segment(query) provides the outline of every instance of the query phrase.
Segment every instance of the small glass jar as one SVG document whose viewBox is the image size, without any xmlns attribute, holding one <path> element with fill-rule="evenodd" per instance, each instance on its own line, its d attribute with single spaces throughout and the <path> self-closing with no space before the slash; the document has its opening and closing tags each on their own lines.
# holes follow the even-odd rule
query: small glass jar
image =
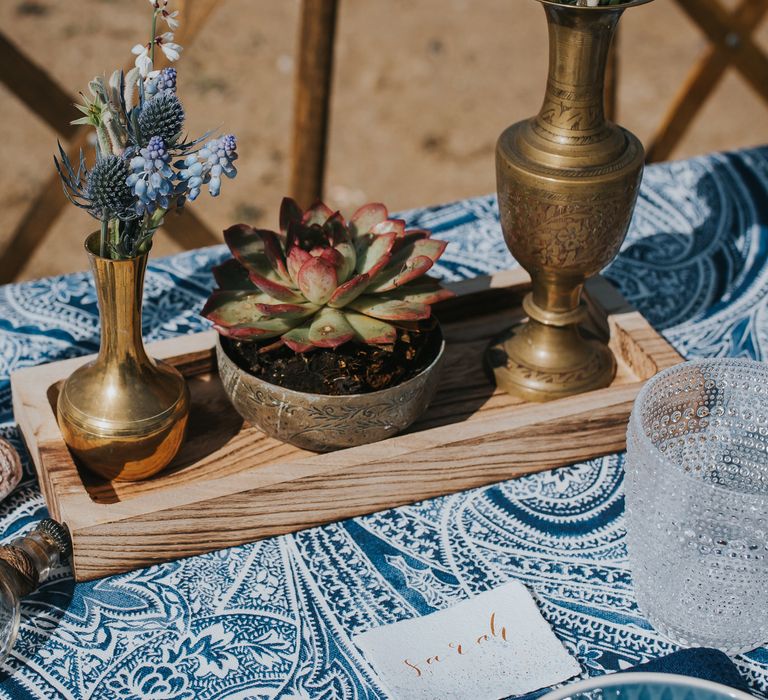
<svg viewBox="0 0 768 700">
<path fill-rule="evenodd" d="M 71 548 L 69 534 L 65 526 L 51 519 L 47 519 L 40 522 L 31 532 L 14 540 L 0 548 L 0 664 L 3 663 L 14 643 L 18 632 L 20 620 L 20 599 L 38 588 L 49 576 L 52 568 L 68 556 Z"/>
</svg>

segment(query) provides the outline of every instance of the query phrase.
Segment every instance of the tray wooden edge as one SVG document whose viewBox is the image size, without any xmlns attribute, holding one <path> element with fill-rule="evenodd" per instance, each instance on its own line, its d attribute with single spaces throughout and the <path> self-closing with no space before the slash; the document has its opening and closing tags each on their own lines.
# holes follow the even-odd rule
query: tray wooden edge
<svg viewBox="0 0 768 700">
<path fill-rule="evenodd" d="M 645 379 L 683 359 L 609 283 L 598 276 L 587 284 L 595 319 L 607 314 L 612 349 L 636 369 L 641 381 L 548 403 L 518 406 L 508 414 L 401 435 L 376 444 L 376 459 L 371 459 L 371 445 L 324 455 L 271 465 L 198 484 L 185 484 L 124 502 L 98 505 L 83 488 L 62 487 L 55 475 L 72 461 L 56 425 L 40 413 L 40 393 L 89 358 L 78 358 L 16 371 L 11 377 L 15 418 L 27 443 L 51 514 L 69 525 L 75 544 L 73 559 L 76 580 L 83 581 L 276 535 L 488 484 L 624 450 L 626 420 L 635 397 Z M 490 289 L 529 285 L 530 277 L 519 268 L 451 285 L 461 297 Z M 216 333 L 206 332 L 183 337 L 185 361 L 209 360 Z M 179 337 L 149 345 L 153 356 L 164 359 L 179 355 Z M 555 442 L 552 421 L 558 421 Z M 551 447 L 541 451 L 542 439 Z M 435 462 L 442 464 L 436 478 Z"/>
</svg>

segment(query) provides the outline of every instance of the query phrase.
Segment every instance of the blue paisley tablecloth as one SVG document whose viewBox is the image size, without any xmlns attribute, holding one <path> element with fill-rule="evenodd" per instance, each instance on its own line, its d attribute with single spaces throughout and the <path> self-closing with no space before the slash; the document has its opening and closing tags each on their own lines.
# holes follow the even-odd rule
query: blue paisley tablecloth
<svg viewBox="0 0 768 700">
<path fill-rule="evenodd" d="M 364 699 L 385 697 L 374 675 L 349 638 L 378 625 L 425 614 L 515 578 L 534 590 L 546 618 L 589 675 L 616 671 L 669 652 L 673 647 L 656 634 L 636 608 L 624 544 L 622 455 L 615 455 L 562 469 L 269 540 L 75 586 L 66 566 L 24 603 L 20 637 L 0 682 L 0 698 L 88 698 L 185 699 L 202 698 Z M 684 356 L 743 356 L 765 359 L 768 354 L 768 147 L 648 168 L 631 230 L 622 253 L 606 273 Z M 15 369 L 96 351 L 97 315 L 94 292 L 86 273 L 0 287 L 0 433 L 21 448 L 12 412 L 8 374 Z M 491 272 L 513 263 L 500 235 L 495 199 L 489 196 L 405 213 L 410 224 L 431 229 L 451 243 L 437 270 L 447 279 L 456 279 Z M 208 268 L 225 255 L 218 246 L 154 261 L 146 282 L 145 336 L 153 340 L 201 330 L 206 323 L 196 314 L 213 283 Z M 36 480 L 28 465 L 21 485 L 0 506 L 0 526 L 6 538 L 47 514 Z M 768 694 L 768 647 L 735 659 L 757 694 Z"/>
</svg>

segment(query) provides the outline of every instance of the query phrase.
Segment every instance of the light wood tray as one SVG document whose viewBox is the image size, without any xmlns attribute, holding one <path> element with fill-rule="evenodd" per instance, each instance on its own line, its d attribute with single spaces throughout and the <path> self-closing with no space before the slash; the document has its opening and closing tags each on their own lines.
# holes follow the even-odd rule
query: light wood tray
<svg viewBox="0 0 768 700">
<path fill-rule="evenodd" d="M 406 433 L 378 443 L 319 455 L 275 441 L 241 420 L 227 400 L 215 370 L 214 333 L 208 332 L 149 345 L 150 354 L 171 362 L 187 376 L 193 401 L 187 440 L 178 458 L 161 474 L 139 483 L 108 482 L 78 468 L 60 436 L 54 409 L 61 381 L 88 358 L 78 358 L 21 370 L 11 376 L 15 416 L 31 454 L 51 516 L 67 523 L 72 533 L 75 579 L 82 581 L 268 537 L 585 460 L 624 449 L 626 424 L 633 400 L 645 380 L 682 359 L 602 277 L 590 281 L 587 294 L 597 333 L 610 334 L 610 344 L 618 360 L 618 373 L 611 387 L 545 404 L 528 404 L 495 390 L 482 367 L 483 353 L 490 340 L 522 317 L 520 303 L 531 282 L 524 270 L 514 270 L 451 285 L 459 296 L 437 307 L 447 340 L 447 354 L 439 391 L 425 416 Z"/>
</svg>

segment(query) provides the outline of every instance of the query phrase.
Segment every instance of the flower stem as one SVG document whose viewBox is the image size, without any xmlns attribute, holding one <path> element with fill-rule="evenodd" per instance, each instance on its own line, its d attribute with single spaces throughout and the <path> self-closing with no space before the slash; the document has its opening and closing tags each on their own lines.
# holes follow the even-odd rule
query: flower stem
<svg viewBox="0 0 768 700">
<path fill-rule="evenodd" d="M 154 70 L 155 45 L 156 25 L 157 21 L 157 17 L 159 10 L 153 10 L 151 30 L 150 53 L 150 58 L 152 62 L 152 67 Z"/>
<path fill-rule="evenodd" d="M 108 225 L 108 220 L 102 218 L 101 223 L 101 228 L 99 242 L 99 253 L 100 257 L 105 258 L 106 248 L 107 229 Z"/>
<path fill-rule="evenodd" d="M 112 219 L 110 222 L 111 234 L 110 239 L 111 237 L 112 250 L 116 252 L 119 255 L 117 251 L 121 250 L 119 246 L 120 242 L 119 219 Z"/>
</svg>

